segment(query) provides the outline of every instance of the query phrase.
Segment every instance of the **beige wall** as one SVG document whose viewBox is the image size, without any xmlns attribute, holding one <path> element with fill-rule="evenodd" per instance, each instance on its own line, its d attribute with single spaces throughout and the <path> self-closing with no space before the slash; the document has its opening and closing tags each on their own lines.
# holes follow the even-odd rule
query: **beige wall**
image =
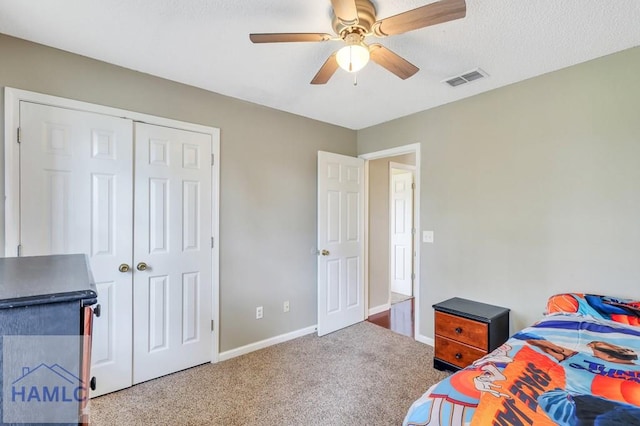
<svg viewBox="0 0 640 426">
<path fill-rule="evenodd" d="M 540 316 L 547 295 L 561 291 L 589 291 L 639 297 L 640 274 L 640 146 L 640 85 L 636 75 L 640 65 L 640 47 L 357 132 L 270 109 L 39 45 L 0 35 L 0 86 L 8 86 L 221 128 L 221 351 L 225 351 L 312 325 L 316 323 L 316 257 L 311 253 L 316 241 L 316 151 L 323 150 L 352 155 L 360 154 L 421 141 L 421 228 L 435 230 L 435 244 L 421 247 L 421 335 L 433 336 L 431 304 L 455 295 L 511 307 L 513 328 L 518 330 Z M 256 305 L 265 306 L 265 318 L 257 322 L 254 318 Z M 291 313 L 281 314 L 282 301 L 291 300 Z"/>
<path fill-rule="evenodd" d="M 433 337 L 433 303 L 456 296 L 502 305 L 512 309 L 512 329 L 519 329 L 539 318 L 550 294 L 567 291 L 585 291 L 640 298 L 640 85 L 637 76 L 640 65 L 640 47 L 626 51 L 363 130 L 358 132 L 358 153 L 366 153 L 419 141 L 421 145 L 421 228 L 435 230 L 435 244 L 423 244 L 421 252 L 421 312 L 420 335 Z"/>
<path fill-rule="evenodd" d="M 12 87 L 221 128 L 220 294 L 221 298 L 221 352 L 316 324 L 317 301 L 316 278 L 316 256 L 312 252 L 316 245 L 316 166 L 318 149 L 354 156 L 356 149 L 356 132 L 245 102 L 10 37 L 0 34 L 0 86 Z M 255 321 L 255 306 L 264 306 L 264 319 Z M 290 300 L 291 311 L 287 314 L 282 313 L 283 300 Z M 0 117 L 5 117 L 1 103 Z M 1 211 L 0 226 L 4 223 Z M 4 192 L 4 181 L 0 185 Z"/>
<path fill-rule="evenodd" d="M 369 162 L 369 308 L 372 309 L 389 303 L 390 280 L 390 252 L 389 177 L 389 163 L 392 162 L 411 165 L 415 165 L 415 153 L 373 160 Z"/>
</svg>

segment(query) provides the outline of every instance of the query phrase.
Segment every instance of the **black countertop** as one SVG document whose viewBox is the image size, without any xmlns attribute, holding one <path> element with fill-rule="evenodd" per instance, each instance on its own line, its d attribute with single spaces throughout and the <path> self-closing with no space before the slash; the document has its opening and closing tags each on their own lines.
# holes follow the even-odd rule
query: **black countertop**
<svg viewBox="0 0 640 426">
<path fill-rule="evenodd" d="M 89 299 L 88 304 L 94 303 L 97 296 L 97 292 L 87 256 L 83 254 L 72 254 L 70 255 L 60 255 L 6 258 L 0 258 L 0 309 L 50 303 Z"/>
</svg>

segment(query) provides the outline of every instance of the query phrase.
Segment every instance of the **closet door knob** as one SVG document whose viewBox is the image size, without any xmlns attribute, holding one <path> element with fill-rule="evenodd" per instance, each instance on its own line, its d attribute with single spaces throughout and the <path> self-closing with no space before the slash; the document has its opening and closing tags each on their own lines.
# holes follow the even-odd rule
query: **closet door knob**
<svg viewBox="0 0 640 426">
<path fill-rule="evenodd" d="M 136 267 L 138 271 L 143 271 L 147 270 L 148 266 L 145 262 L 139 262 Z"/>
<path fill-rule="evenodd" d="M 120 265 L 119 268 L 118 268 L 121 273 L 124 273 L 129 272 L 130 268 L 131 267 L 127 264 L 124 263 Z"/>
</svg>

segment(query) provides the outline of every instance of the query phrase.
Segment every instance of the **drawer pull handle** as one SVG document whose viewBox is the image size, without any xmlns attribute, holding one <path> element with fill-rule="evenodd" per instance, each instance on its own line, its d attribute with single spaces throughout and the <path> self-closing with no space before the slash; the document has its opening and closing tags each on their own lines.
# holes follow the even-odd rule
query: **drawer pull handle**
<svg viewBox="0 0 640 426">
<path fill-rule="evenodd" d="M 459 360 L 462 358 L 462 354 L 460 353 L 456 353 L 455 356 L 456 359 Z"/>
<path fill-rule="evenodd" d="M 455 331 L 457 334 L 461 334 L 462 333 L 462 329 L 461 327 L 457 327 L 455 330 Z"/>
</svg>

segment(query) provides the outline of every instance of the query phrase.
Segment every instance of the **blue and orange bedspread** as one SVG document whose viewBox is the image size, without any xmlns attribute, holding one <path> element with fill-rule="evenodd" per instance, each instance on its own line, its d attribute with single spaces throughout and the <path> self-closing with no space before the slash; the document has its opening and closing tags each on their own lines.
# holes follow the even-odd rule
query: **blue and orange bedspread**
<svg viewBox="0 0 640 426">
<path fill-rule="evenodd" d="M 491 353 L 432 387 L 412 405 L 404 421 L 404 425 L 572 425 L 640 425 L 640 302 L 603 296 L 573 293 L 552 296 L 548 301 L 547 314 L 542 320 L 512 336 L 506 343 Z"/>
</svg>

